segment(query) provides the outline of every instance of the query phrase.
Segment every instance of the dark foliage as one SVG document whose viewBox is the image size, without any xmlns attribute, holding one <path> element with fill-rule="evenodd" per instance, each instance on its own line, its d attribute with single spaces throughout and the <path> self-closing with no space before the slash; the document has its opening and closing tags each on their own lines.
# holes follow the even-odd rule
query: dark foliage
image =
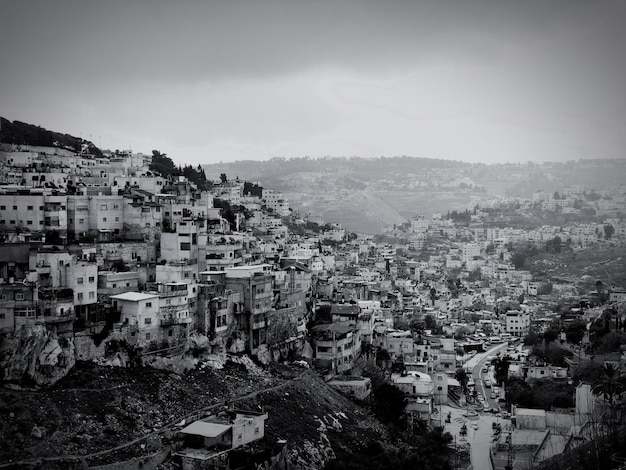
<svg viewBox="0 0 626 470">
<path fill-rule="evenodd" d="M 377 417 L 383 422 L 396 425 L 401 425 L 403 419 L 406 400 L 404 393 L 394 385 L 385 383 L 373 392 L 374 400 L 374 411 Z"/>
<path fill-rule="evenodd" d="M 83 139 L 72 136 L 68 134 L 63 134 L 51 131 L 38 126 L 18 121 L 10 121 L 4 118 L 0 118 L 0 142 L 12 144 L 41 146 L 65 148 L 77 152 L 81 150 L 82 144 L 87 144 L 90 153 L 97 156 L 102 156 L 101 151 L 92 143 Z"/>
<path fill-rule="evenodd" d="M 245 181 L 243 191 L 244 195 L 248 195 L 255 196 L 259 198 L 263 197 L 262 196 L 263 187 L 255 183 L 255 184 Z"/>
</svg>

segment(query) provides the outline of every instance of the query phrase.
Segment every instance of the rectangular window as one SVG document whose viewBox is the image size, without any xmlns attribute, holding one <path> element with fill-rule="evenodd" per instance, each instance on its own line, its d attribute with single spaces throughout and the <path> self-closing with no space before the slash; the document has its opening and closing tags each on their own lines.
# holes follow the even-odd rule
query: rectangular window
<svg viewBox="0 0 626 470">
<path fill-rule="evenodd" d="M 6 210 L 6 206 L 5 205 L 1 205 L 0 208 L 0 210 Z"/>
<path fill-rule="evenodd" d="M 77 277 L 77 284 L 83 284 L 84 280 L 83 277 L 79 277 L 78 279 Z"/>
<path fill-rule="evenodd" d="M 83 218 L 79 218 L 79 224 L 83 224 L 84 223 L 84 219 Z"/>
<path fill-rule="evenodd" d="M 145 306 L 147 307 L 151 307 L 152 305 L 152 303 L 150 302 L 146 302 Z"/>
<path fill-rule="evenodd" d="M 90 276 L 89 278 L 89 282 L 91 283 L 95 282 L 95 278 L 94 276 Z"/>
<path fill-rule="evenodd" d="M 106 204 L 102 204 L 100 207 L 100 210 L 108 210 L 108 208 Z"/>
<path fill-rule="evenodd" d="M 89 293 L 89 297 L 90 299 L 94 299 L 95 297 L 95 292 L 91 291 Z"/>
<path fill-rule="evenodd" d="M 103 222 L 107 222 L 107 218 L 105 217 L 103 217 Z"/>
<path fill-rule="evenodd" d="M 146 333 L 146 340 L 149 340 L 150 338 L 150 333 L 148 333 L 150 332 Z"/>
<path fill-rule="evenodd" d="M 17 293 L 15 296 L 15 300 L 20 301 L 24 300 L 24 294 L 22 293 Z"/>
<path fill-rule="evenodd" d="M 32 206 L 27 206 L 27 210 L 31 211 L 34 210 L 34 206 L 30 205 Z"/>
<path fill-rule="evenodd" d="M 27 225 L 33 225 L 33 221 L 29 220 L 27 221 Z"/>
<path fill-rule="evenodd" d="M 144 323 L 145 325 L 149 325 L 151 324 L 151 320 L 153 319 L 150 318 L 146 318 L 144 319 Z"/>
<path fill-rule="evenodd" d="M 77 299 L 80 300 L 84 299 L 83 298 L 83 293 L 78 293 L 77 295 Z"/>
</svg>

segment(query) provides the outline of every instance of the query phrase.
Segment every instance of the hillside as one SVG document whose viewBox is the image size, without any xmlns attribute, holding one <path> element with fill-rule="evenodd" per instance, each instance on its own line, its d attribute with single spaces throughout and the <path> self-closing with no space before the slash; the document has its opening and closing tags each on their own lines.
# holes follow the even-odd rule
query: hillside
<svg viewBox="0 0 626 470">
<path fill-rule="evenodd" d="M 530 197 L 540 189 L 552 193 L 574 185 L 598 189 L 620 185 L 626 180 L 626 162 L 622 160 L 583 160 L 564 163 L 526 164 L 501 164 L 487 165 L 435 159 L 403 157 L 368 159 L 352 157 L 348 158 L 295 158 L 291 159 L 277 158 L 266 161 L 246 161 L 208 165 L 203 166 L 208 178 L 216 180 L 223 173 L 230 177 L 248 180 L 283 193 L 295 211 L 304 215 L 322 216 L 326 222 L 340 223 L 348 230 L 375 234 L 381 232 L 383 227 L 403 223 L 416 215 L 470 209 L 496 197 L 507 196 Z"/>
<path fill-rule="evenodd" d="M 24 463 L 17 468 L 25 468 L 33 464 L 53 468 L 76 468 L 77 461 L 93 465 L 125 460 L 155 453 L 171 442 L 177 423 L 199 410 L 221 411 L 226 402 L 242 409 L 256 410 L 260 407 L 268 412 L 265 442 L 287 439 L 292 468 L 320 468 L 336 453 L 356 452 L 371 441 L 382 442 L 386 447 L 397 448 L 386 428 L 369 413 L 327 386 L 314 372 L 290 366 L 273 365 L 264 370 L 243 357 L 227 362 L 223 369 L 200 368 L 181 374 L 146 368 L 114 368 L 79 362 L 74 370 L 52 388 L 43 390 L 0 389 L 0 462 Z"/>
<path fill-rule="evenodd" d="M 48 130 L 38 126 L 18 121 L 10 121 L 4 118 L 0 117 L 0 143 L 23 145 L 54 147 L 58 147 L 78 152 L 81 150 L 83 145 L 87 146 L 90 153 L 100 156 L 101 152 L 92 142 L 66 134 Z"/>
</svg>

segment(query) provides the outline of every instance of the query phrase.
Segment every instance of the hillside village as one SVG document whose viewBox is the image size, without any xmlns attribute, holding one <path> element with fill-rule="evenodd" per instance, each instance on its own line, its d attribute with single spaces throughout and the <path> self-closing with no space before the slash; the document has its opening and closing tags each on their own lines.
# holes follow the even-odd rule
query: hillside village
<svg viewBox="0 0 626 470">
<path fill-rule="evenodd" d="M 0 153 L 0 281 L 1 379 L 12 387 L 51 387 L 84 361 L 121 368 L 147 366 L 180 372 L 206 363 L 218 368 L 234 357 L 251 357 L 258 368 L 277 362 L 316 372 L 331 385 L 356 400 L 368 401 L 376 383 L 363 372 L 372 362 L 387 371 L 387 380 L 404 393 L 406 415 L 432 425 L 446 406 L 472 409 L 507 420 L 512 438 L 495 444 L 493 455 L 510 449 L 515 432 L 538 431 L 543 436 L 533 450 L 547 466 L 555 456 L 589 442 L 589 423 L 612 417 L 624 389 L 620 377 L 626 366 L 624 322 L 626 300 L 624 250 L 626 243 L 626 186 L 601 188 L 572 187 L 558 193 L 547 188 L 530 199 L 503 196 L 459 212 L 415 215 L 410 223 L 386 228 L 384 237 L 351 233 L 340 226 L 295 213 L 282 193 L 224 174 L 215 183 L 179 174 L 161 175 L 153 163 L 160 156 L 122 151 L 93 153 L 92 148 L 3 144 Z M 261 439 L 268 413 L 234 409 L 229 416 L 202 417 L 179 430 L 186 438 L 173 452 L 187 469 L 199 462 L 224 463 L 224 451 Z M 589 252 L 607 255 L 596 260 L 602 270 L 617 263 L 617 274 L 551 273 L 563 252 L 582 259 Z M 570 401 L 540 402 L 530 388 L 546 377 L 568 390 Z M 571 223 L 522 228 L 512 222 L 529 215 L 570 216 Z M 477 381 L 466 364 L 476 362 L 498 347 Z M 615 373 L 610 394 L 597 374 L 580 375 L 594 368 Z M 478 381 L 496 383 L 498 392 L 483 396 Z M 572 409 L 574 418 L 549 418 L 564 409 Z M 279 453 L 272 464 L 279 465 L 284 455 Z"/>
</svg>

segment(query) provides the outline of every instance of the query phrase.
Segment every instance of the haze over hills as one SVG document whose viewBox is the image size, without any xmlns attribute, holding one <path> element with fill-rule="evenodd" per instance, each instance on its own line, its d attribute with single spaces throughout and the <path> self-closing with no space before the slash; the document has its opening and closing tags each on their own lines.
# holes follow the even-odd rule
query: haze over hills
<svg viewBox="0 0 626 470">
<path fill-rule="evenodd" d="M 610 186 L 621 185 L 626 179 L 626 162 L 622 160 L 582 160 L 563 163 L 513 163 L 488 165 L 427 158 L 404 157 L 368 159 L 355 157 L 311 159 L 307 157 L 290 159 L 276 158 L 266 161 L 241 161 L 203 166 L 209 179 L 218 179 L 223 172 L 229 177 L 258 182 L 262 186 L 282 192 L 296 212 L 324 217 L 325 222 L 337 222 L 350 230 L 368 233 L 380 233 L 384 227 L 405 222 L 415 215 L 470 209 L 496 197 L 531 197 L 533 193 L 543 190 L 552 192 L 576 185 L 598 190 Z"/>
</svg>

